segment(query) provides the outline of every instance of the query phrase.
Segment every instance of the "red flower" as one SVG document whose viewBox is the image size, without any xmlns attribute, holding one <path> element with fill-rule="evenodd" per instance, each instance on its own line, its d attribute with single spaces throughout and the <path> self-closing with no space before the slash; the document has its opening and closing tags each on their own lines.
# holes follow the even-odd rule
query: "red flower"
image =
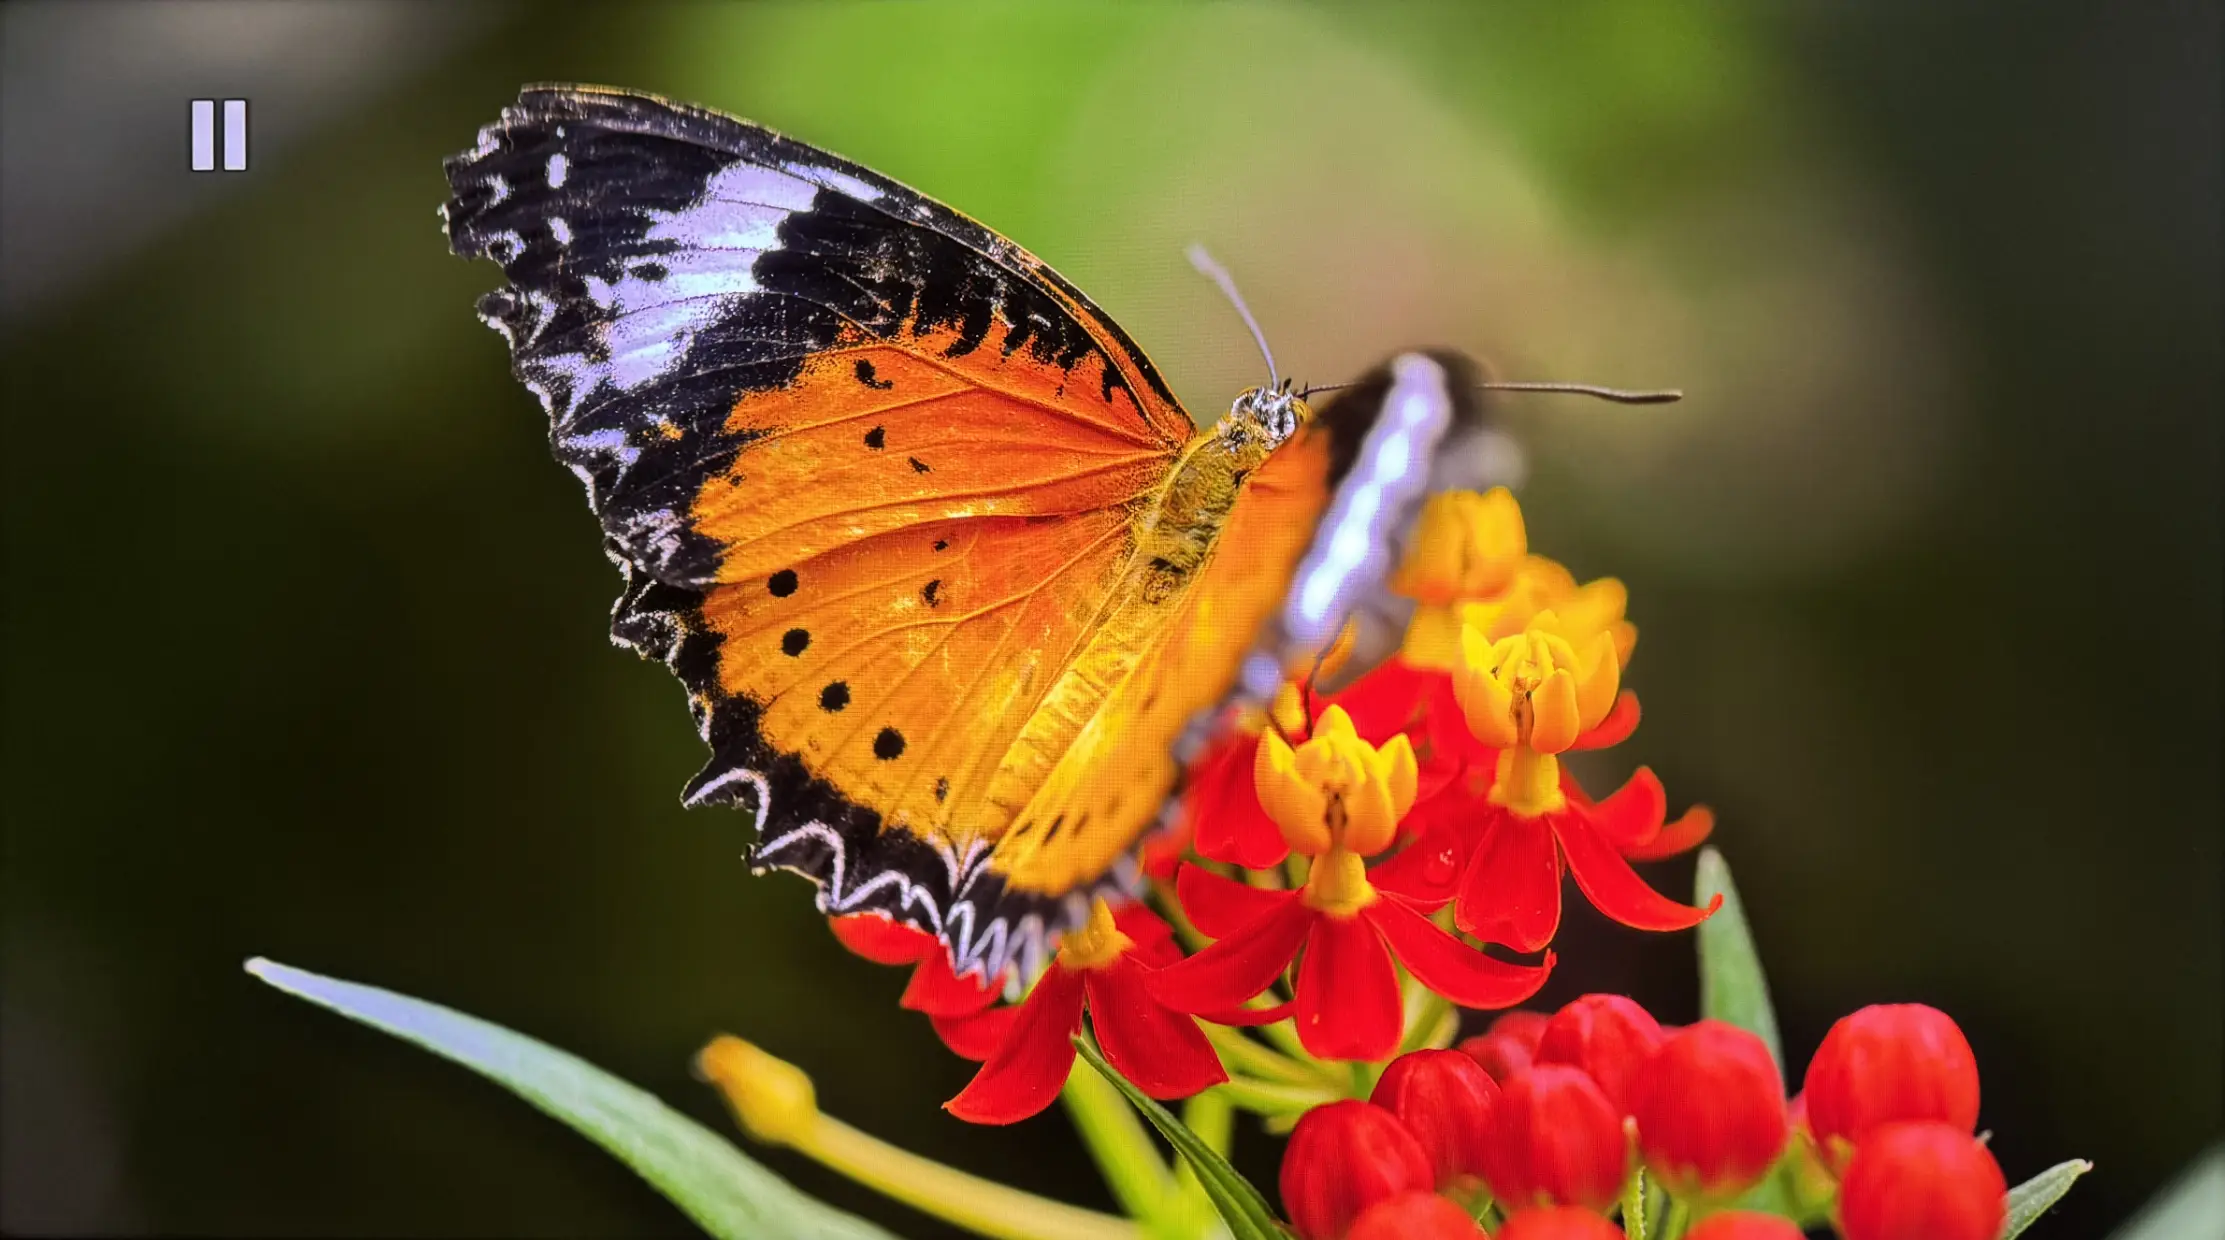
<svg viewBox="0 0 2225 1240">
<path fill-rule="evenodd" d="M 1622 788 L 1594 804 L 1569 775 L 1558 775 L 1554 793 L 1532 800 L 1503 800 L 1501 788 L 1511 780 L 1503 756 L 1487 802 L 1477 805 L 1464 833 L 1472 841 L 1457 898 L 1455 919 L 1460 928 L 1487 942 L 1503 943 L 1519 951 L 1535 951 L 1550 941 L 1559 926 L 1563 873 L 1573 875 L 1580 891 L 1601 912 L 1626 927 L 1670 932 L 1694 926 L 1720 907 L 1720 895 L 1703 910 L 1679 903 L 1651 889 L 1628 862 L 1667 856 L 1697 844 L 1712 828 L 1711 812 L 1694 807 L 1676 823 L 1664 826 L 1667 802 L 1660 780 L 1642 766 Z"/>
<path fill-rule="evenodd" d="M 1185 1097 L 1228 1079 L 1216 1054 L 1193 1018 L 1170 1010 L 1151 997 L 1147 980 L 1154 962 L 1173 950 L 1170 931 L 1139 905 L 1126 906 L 1118 919 L 1102 898 L 1095 903 L 1088 925 L 1065 936 L 1054 959 L 1018 1010 L 1010 1030 L 967 1087 L 944 1105 L 954 1116 L 976 1123 L 1007 1124 L 1039 1113 L 1058 1095 L 1077 1055 L 1072 1039 L 1080 1030 L 1085 1008 L 1107 1060 L 1143 1092 L 1160 1099 Z"/>
<path fill-rule="evenodd" d="M 1583 1068 L 1622 1115 L 1630 1110 L 1630 1082 L 1642 1065 L 1662 1042 L 1663 1034 L 1657 1021 L 1639 1005 L 1625 996 L 1589 993 L 1566 1005 L 1548 1020 L 1536 1048 L 1535 1063 L 1562 1063 Z"/>
<path fill-rule="evenodd" d="M 1672 1193 L 1722 1200 L 1735 1195 L 1761 1179 L 1775 1163 L 1788 1141 L 1788 1123 L 1778 1070 L 1765 1045 L 1754 1034 L 1722 1022 L 1703 1020 L 1668 1037 L 1641 1067 L 1631 1085 L 1630 1104 L 1645 1161 Z"/>
<path fill-rule="evenodd" d="M 1018 1008 L 994 1006 L 1003 991 L 1001 985 L 989 985 L 977 977 L 959 978 L 952 970 L 947 949 L 933 934 L 898 922 L 883 914 L 867 913 L 830 917 L 829 927 L 851 952 L 879 964 L 915 966 L 899 1006 L 927 1014 L 933 1029 L 951 1051 L 977 1062 L 987 1059 L 1009 1030 Z"/>
<path fill-rule="evenodd" d="M 1170 1008 L 1208 1015 L 1233 1010 L 1271 985 L 1298 958 L 1295 1003 L 1297 1033 L 1308 1052 L 1323 1059 L 1374 1061 L 1389 1057 L 1395 1050 L 1405 1021 L 1395 964 L 1404 966 L 1421 984 L 1462 1006 L 1493 1009 L 1517 1003 L 1536 992 L 1553 966 L 1552 954 L 1534 968 L 1495 960 L 1431 923 L 1425 904 L 1371 883 L 1359 856 L 1341 851 L 1319 858 L 1304 889 L 1260 890 L 1190 864 L 1177 875 L 1177 896 L 1194 926 L 1218 940 L 1190 958 L 1153 974 L 1152 993 Z"/>
<path fill-rule="evenodd" d="M 1418 1050 L 1398 1057 L 1387 1066 L 1369 1100 L 1397 1115 L 1430 1156 L 1439 1190 L 1482 1173 L 1483 1149 L 1499 1087 L 1475 1061 L 1455 1050 Z"/>
<path fill-rule="evenodd" d="M 1346 1240 L 1486 1240 L 1484 1231 L 1465 1209 L 1447 1198 L 1424 1192 L 1407 1192 L 1375 1204 L 1362 1213 L 1346 1235 Z"/>
<path fill-rule="evenodd" d="M 1628 1166 L 1628 1149 L 1619 1113 L 1588 1075 L 1572 1066 L 1540 1064 L 1505 1084 L 1493 1112 L 1493 1125 L 1486 1149 L 1484 1178 L 1496 1197 L 1512 1208 L 1536 1204 L 1559 1203 L 1603 1209 L 1618 1197 Z"/>
<path fill-rule="evenodd" d="M 1459 1043 L 1458 1049 L 1473 1058 L 1502 1086 L 1512 1076 L 1529 1069 L 1533 1062 L 1544 1030 L 1550 1019 L 1546 1014 L 1525 1010 L 1511 1010 L 1498 1015 L 1483 1035 L 1468 1038 Z"/>
<path fill-rule="evenodd" d="M 1995 1240 L 2005 1217 L 2006 1182 L 1992 1154 L 1960 1125 L 1926 1120 L 1885 1124 L 1864 1134 L 1840 1184 L 1839 1225 L 1845 1240 Z"/>
<path fill-rule="evenodd" d="M 1515 1211 L 1497 1233 L 1496 1240 L 1623 1240 L 1624 1229 L 1609 1222 L 1599 1213 L 1578 1207 L 1536 1207 Z"/>
<path fill-rule="evenodd" d="M 1433 1179 L 1429 1159 L 1417 1140 L 1392 1113 L 1365 1101 L 1345 1100 L 1316 1107 L 1302 1115 L 1293 1130 L 1281 1164 L 1279 1183 L 1285 1209 L 1300 1240 L 1339 1240 L 1367 1208 L 1407 1192 L 1430 1190 Z"/>
<path fill-rule="evenodd" d="M 1804 1234 L 1799 1227 L 1789 1220 L 1779 1216 L 1745 1211 L 1730 1211 L 1711 1215 L 1686 1232 L 1683 1240 L 1804 1240 Z"/>
<path fill-rule="evenodd" d="M 1261 728 L 1240 722 L 1217 736 L 1191 765 L 1177 818 L 1178 828 L 1188 830 L 1192 847 L 1203 857 L 1249 869 L 1267 869 L 1281 864 L 1290 847 L 1261 804 L 1255 788 L 1254 769 Z M 1302 725 L 1296 738 L 1303 739 Z M 1302 711 L 1297 722 L 1304 723 Z"/>
<path fill-rule="evenodd" d="M 1942 1011 L 1920 1004 L 1870 1005 L 1840 1019 L 1828 1032 L 1808 1066 L 1803 1092 L 1811 1131 L 1834 1163 L 1844 1163 L 1844 1142 L 1860 1143 L 1869 1130 L 1888 1122 L 1926 1119 L 1944 1122 L 1967 1134 L 1975 1131 L 1979 1109 L 1979 1079 L 1974 1054 L 1958 1025 Z"/>
</svg>

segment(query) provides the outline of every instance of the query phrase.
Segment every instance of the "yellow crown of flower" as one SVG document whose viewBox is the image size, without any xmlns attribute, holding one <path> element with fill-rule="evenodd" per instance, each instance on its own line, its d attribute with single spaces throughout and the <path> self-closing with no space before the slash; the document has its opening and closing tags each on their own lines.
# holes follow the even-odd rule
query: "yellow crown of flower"
<svg viewBox="0 0 2225 1240">
<path fill-rule="evenodd" d="M 1521 511 L 1511 492 L 1501 486 L 1481 495 L 1471 491 L 1444 492 L 1429 497 L 1421 511 L 1410 547 L 1388 585 L 1392 591 L 1428 606 L 1442 606 L 1466 599 L 1488 598 L 1506 590 L 1527 554 L 1527 539 Z"/>
<path fill-rule="evenodd" d="M 1295 852 L 1314 857 L 1340 847 L 1365 857 L 1380 852 L 1393 842 L 1398 822 L 1411 807 L 1417 792 L 1418 768 L 1410 742 L 1402 733 L 1378 749 L 1359 738 L 1345 710 L 1332 705 L 1317 723 L 1309 739 L 1294 748 L 1273 729 L 1263 734 L 1255 760 L 1255 784 L 1260 803 Z"/>
<path fill-rule="evenodd" d="M 1544 755 L 1567 751 L 1581 734 L 1603 722 L 1619 690 L 1620 663 L 1613 635 L 1596 631 L 1581 650 L 1562 634 L 1560 618 L 1550 611 L 1541 613 L 1521 632 L 1495 640 L 1482 628 L 1465 626 L 1461 640 L 1462 659 L 1453 672 L 1455 695 L 1473 735 L 1498 750 L 1523 747 Z"/>
<path fill-rule="evenodd" d="M 1066 933 L 1061 939 L 1056 958 L 1059 965 L 1070 970 L 1083 970 L 1101 968 L 1114 962 L 1133 947 L 1133 939 L 1118 928 L 1108 902 L 1100 896 L 1093 903 L 1089 917 L 1084 926 Z"/>
</svg>

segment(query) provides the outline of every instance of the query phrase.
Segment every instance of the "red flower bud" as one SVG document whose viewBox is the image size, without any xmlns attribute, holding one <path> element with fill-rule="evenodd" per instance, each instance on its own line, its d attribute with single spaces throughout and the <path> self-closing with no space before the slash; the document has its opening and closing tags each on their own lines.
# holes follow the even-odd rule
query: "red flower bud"
<svg viewBox="0 0 2225 1240">
<path fill-rule="evenodd" d="M 1538 1043 L 1549 1020 L 1546 1014 L 1522 1010 L 1513 1010 L 1501 1014 L 1488 1028 L 1485 1034 L 1469 1038 L 1461 1042 L 1457 1049 L 1474 1059 L 1502 1086 L 1509 1077 L 1527 1070 L 1533 1063 Z"/>
<path fill-rule="evenodd" d="M 1500 1088 L 1475 1061 L 1455 1050 L 1418 1050 L 1399 1057 L 1388 1064 L 1369 1101 L 1396 1114 L 1431 1158 L 1437 1188 L 1446 1188 L 1460 1178 L 1481 1175 L 1485 1140 Z"/>
<path fill-rule="evenodd" d="M 1828 1032 L 1807 1069 L 1804 1091 L 1811 1132 L 1834 1162 L 1844 1161 L 1833 1137 L 1858 1144 L 1870 1130 L 1889 1122 L 1936 1119 L 1969 1134 L 1975 1131 L 1979 1108 L 1979 1080 L 1974 1055 L 1960 1028 L 1945 1013 L 1921 1004 L 1871 1005 L 1840 1019 Z"/>
<path fill-rule="evenodd" d="M 1408 1192 L 1382 1201 L 1363 1212 L 1346 1236 L 1346 1240 L 1486 1240 L 1486 1233 L 1467 1211 L 1447 1198 L 1424 1192 Z"/>
<path fill-rule="evenodd" d="M 1603 1209 L 1618 1197 L 1628 1164 L 1627 1144 L 1618 1112 L 1586 1072 L 1566 1065 L 1540 1064 L 1503 1085 L 1486 1145 L 1484 1177 L 1496 1197 L 1511 1208 L 1544 1203 L 1565 1203 Z"/>
<path fill-rule="evenodd" d="M 1857 1147 L 1840 1185 L 1839 1224 L 1845 1240 L 1994 1240 L 2003 1225 L 2007 1185 L 1992 1153 L 1959 1125 L 1926 1120 L 1885 1124 L 1866 1133 Z"/>
<path fill-rule="evenodd" d="M 1683 1240 L 1805 1240 L 1802 1230 L 1788 1219 L 1773 1215 L 1741 1211 L 1731 1211 L 1710 1216 L 1686 1232 Z"/>
<path fill-rule="evenodd" d="M 1608 1222 L 1600 1213 L 1575 1207 L 1549 1207 L 1520 1210 L 1511 1216 L 1497 1233 L 1496 1240 L 1623 1240 L 1623 1228 Z"/>
<path fill-rule="evenodd" d="M 1405 1192 L 1430 1191 L 1434 1178 L 1429 1158 L 1417 1140 L 1391 1112 L 1367 1102 L 1344 1100 L 1316 1107 L 1302 1115 L 1293 1130 L 1282 1161 L 1279 1182 L 1284 1206 L 1301 1240 L 1338 1240 L 1366 1208 Z"/>
<path fill-rule="evenodd" d="M 1629 1085 L 1638 1068 L 1663 1040 L 1657 1021 L 1635 1002 L 1621 995 L 1584 995 L 1558 1011 L 1546 1025 L 1537 1048 L 1536 1064 L 1570 1064 L 1587 1072 L 1613 1104 L 1618 1115 L 1629 1113 Z"/>
<path fill-rule="evenodd" d="M 1631 1104 L 1645 1161 L 1672 1193 L 1722 1199 L 1739 1193 L 1766 1174 L 1784 1148 L 1788 1134 L 1786 1106 L 1776 1065 L 1764 1044 L 1754 1034 L 1722 1022 L 1705 1019 L 1668 1037 L 1641 1067 L 1632 1082 Z"/>
</svg>

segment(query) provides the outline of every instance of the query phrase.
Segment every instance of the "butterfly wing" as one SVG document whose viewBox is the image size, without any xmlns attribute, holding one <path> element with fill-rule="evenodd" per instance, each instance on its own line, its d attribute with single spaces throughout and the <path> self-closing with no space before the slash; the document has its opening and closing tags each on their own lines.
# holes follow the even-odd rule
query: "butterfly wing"
<svg viewBox="0 0 2225 1240">
<path fill-rule="evenodd" d="M 1135 345 L 1060 276 L 987 228 L 869 171 L 739 119 L 624 92 L 530 89 L 447 168 L 453 196 L 444 212 L 454 250 L 499 261 L 510 283 L 481 301 L 481 315 L 510 341 L 515 372 L 548 408 L 554 454 L 582 478 L 626 585 L 614 612 L 614 639 L 669 664 L 682 680 L 714 757 L 689 787 L 689 802 L 749 804 L 758 818 L 757 861 L 809 874 L 830 911 L 880 909 L 945 936 L 960 960 L 999 966 L 1020 940 L 1057 927 L 1131 839 L 1057 884 L 1007 885 L 987 864 L 993 847 L 1061 764 L 1010 761 L 1045 696 L 1100 631 L 1137 554 L 1137 522 L 1191 434 L 1191 422 Z M 1135 636 L 1139 657 L 1163 638 L 1158 626 Z M 1091 714 L 1121 687 L 1109 676 Z"/>
</svg>

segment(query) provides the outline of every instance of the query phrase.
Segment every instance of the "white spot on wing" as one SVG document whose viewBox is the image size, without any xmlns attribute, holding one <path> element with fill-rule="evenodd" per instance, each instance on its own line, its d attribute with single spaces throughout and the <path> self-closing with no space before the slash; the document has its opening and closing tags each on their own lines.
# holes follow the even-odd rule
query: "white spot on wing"
<svg viewBox="0 0 2225 1240">
<path fill-rule="evenodd" d="M 561 188 L 565 183 L 568 172 L 568 157 L 560 152 L 551 155 L 547 161 L 546 170 L 547 183 L 551 189 Z"/>
<path fill-rule="evenodd" d="M 568 222 L 561 216 L 551 217 L 549 225 L 551 233 L 559 245 L 568 246 L 572 242 L 573 234 Z"/>
<path fill-rule="evenodd" d="M 836 170 L 814 166 L 798 162 L 791 162 L 783 166 L 791 173 L 864 202 L 874 202 L 882 196 L 881 190 L 852 175 Z"/>
</svg>

